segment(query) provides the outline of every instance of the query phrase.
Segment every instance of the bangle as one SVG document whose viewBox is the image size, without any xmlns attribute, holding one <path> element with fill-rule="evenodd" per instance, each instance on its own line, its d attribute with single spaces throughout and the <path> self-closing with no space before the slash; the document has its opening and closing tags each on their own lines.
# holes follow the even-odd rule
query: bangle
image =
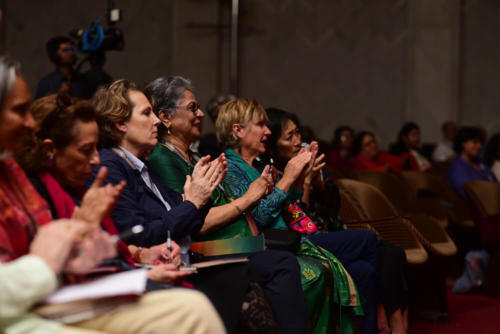
<svg viewBox="0 0 500 334">
<path fill-rule="evenodd" d="M 229 204 L 230 204 L 236 208 L 238 212 L 239 216 L 240 215 L 244 213 L 238 205 L 233 202 L 229 202 Z"/>
<path fill-rule="evenodd" d="M 142 247 L 137 247 L 137 250 L 134 252 L 133 257 L 134 261 L 137 263 L 142 263 L 141 260 Z"/>
</svg>

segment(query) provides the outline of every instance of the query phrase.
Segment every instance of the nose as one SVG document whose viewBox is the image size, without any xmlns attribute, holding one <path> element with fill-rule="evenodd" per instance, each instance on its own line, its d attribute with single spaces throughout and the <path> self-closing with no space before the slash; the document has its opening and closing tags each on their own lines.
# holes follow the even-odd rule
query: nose
<svg viewBox="0 0 500 334">
<path fill-rule="evenodd" d="M 153 124 L 154 126 L 158 126 L 160 124 L 160 120 L 153 112 L 152 116 L 153 114 L 152 118 L 153 116 Z"/>
<path fill-rule="evenodd" d="M 272 132 L 270 130 L 267 126 L 266 124 L 265 128 L 265 132 L 263 133 L 267 136 L 271 135 Z"/>
<path fill-rule="evenodd" d="M 195 114 L 197 117 L 202 118 L 203 118 L 205 114 L 204 113 L 201 108 L 198 108 Z"/>
<path fill-rule="evenodd" d="M 300 133 L 298 133 L 294 136 L 293 137 L 293 141 L 294 139 L 293 144 L 296 146 L 300 146 L 301 144 L 301 137 Z"/>
<path fill-rule="evenodd" d="M 92 154 L 90 161 L 91 166 L 94 167 L 99 165 L 100 163 L 100 159 L 99 154 L 96 148 L 95 148 Z"/>
<path fill-rule="evenodd" d="M 35 121 L 31 113 L 32 112 L 27 112 L 25 117 L 24 124 L 25 127 L 30 130 L 34 130 L 35 126 Z"/>
</svg>

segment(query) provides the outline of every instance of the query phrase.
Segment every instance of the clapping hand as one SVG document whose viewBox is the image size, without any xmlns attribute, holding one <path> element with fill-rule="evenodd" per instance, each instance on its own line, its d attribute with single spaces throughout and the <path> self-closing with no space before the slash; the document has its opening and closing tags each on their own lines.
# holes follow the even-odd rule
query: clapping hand
<svg viewBox="0 0 500 334">
<path fill-rule="evenodd" d="M 215 189 L 223 179 L 227 170 L 227 166 L 225 158 L 220 157 L 211 162 L 210 161 L 210 156 L 208 155 L 199 160 L 194 167 L 192 175 L 187 175 L 184 187 L 184 199 L 190 201 L 199 209 L 207 202 Z"/>
</svg>

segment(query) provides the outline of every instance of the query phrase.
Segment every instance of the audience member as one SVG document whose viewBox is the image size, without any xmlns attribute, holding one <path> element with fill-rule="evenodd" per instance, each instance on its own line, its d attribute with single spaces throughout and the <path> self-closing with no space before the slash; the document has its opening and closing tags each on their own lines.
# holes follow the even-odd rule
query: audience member
<svg viewBox="0 0 500 334">
<path fill-rule="evenodd" d="M 500 134 L 496 134 L 492 137 L 491 137 L 486 146 L 485 149 L 484 159 L 486 163 L 491 169 L 497 180 L 500 180 Z"/>
<path fill-rule="evenodd" d="M 357 134 L 353 142 L 352 153 L 354 157 L 354 163 L 355 169 L 362 170 L 373 170 L 377 171 L 398 173 L 405 169 L 418 170 L 418 166 L 408 153 L 404 154 L 401 156 L 396 156 L 385 152 L 379 151 L 375 137 L 370 131 L 363 131 Z"/>
<path fill-rule="evenodd" d="M 38 195 L 22 170 L 11 156 L 21 149 L 25 137 L 33 130 L 35 123 L 28 109 L 30 104 L 30 95 L 27 85 L 17 71 L 13 63 L 5 58 L 0 58 L 0 170 L 0 197 L 3 209 L 0 217 L 0 270 L 2 293 L 0 304 L 0 330 L 7 333 L 16 333 L 36 331 L 50 333 L 162 333 L 166 330 L 173 330 L 191 334 L 194 330 L 203 333 L 215 333 L 224 332 L 223 326 L 210 304 L 199 294 L 187 291 L 169 291 L 146 294 L 137 303 L 120 306 L 109 312 L 66 326 L 36 317 L 28 311 L 34 304 L 42 300 L 56 288 L 58 283 L 57 274 L 64 272 L 82 274 L 90 271 L 103 259 L 116 255 L 115 245 L 108 235 L 88 223 L 68 220 L 46 225 L 51 219 L 49 207 L 43 199 Z M 141 328 L 132 325 L 132 321 L 139 317 L 149 325 Z M 195 313 L 189 320 L 184 315 L 195 306 L 199 312 L 205 311 L 209 313 Z"/>
<path fill-rule="evenodd" d="M 269 137 L 271 133 L 266 125 L 268 118 L 265 111 L 259 103 L 254 100 L 238 99 L 224 105 L 220 110 L 216 125 L 217 137 L 226 148 L 224 152 L 228 160 L 228 173 L 223 183 L 228 192 L 236 198 L 240 198 L 267 167 L 255 159 L 266 152 Z M 305 179 L 314 167 L 318 168 L 321 163 L 321 158 L 315 160 L 318 148 L 317 142 L 309 146 L 307 151 L 302 150 L 300 141 L 296 141 L 296 145 L 290 148 L 296 155 L 288 161 L 283 169 L 283 173 L 268 196 L 264 197 L 252 211 L 252 215 L 260 231 L 265 228 L 282 229 L 287 229 L 288 225 L 281 213 L 286 206 L 285 201 L 293 203 L 301 197 L 301 193 Z M 365 300 L 365 317 L 361 317 L 361 333 L 375 333 L 377 328 L 374 298 L 375 268 L 377 259 L 376 238 L 371 232 L 360 232 L 346 264 L 351 265 L 352 272 Z M 340 251 L 341 246 L 335 242 L 333 238 L 329 238 L 330 234 L 314 234 L 309 237 L 310 241 L 324 247 L 329 251 L 334 250 Z M 327 251 L 321 250 L 334 274 L 334 280 L 341 283 L 345 278 L 344 270 L 338 270 L 338 260 Z M 332 299 L 343 306 L 348 306 L 343 299 Z M 309 256 L 314 254 L 316 248 L 311 248 L 311 252 L 301 253 Z M 298 138 L 294 131 L 286 136 Z M 336 294 L 340 286 L 335 286 Z M 315 326 L 322 326 L 321 322 Z"/>
<path fill-rule="evenodd" d="M 415 122 L 409 122 L 404 124 L 399 133 L 397 141 L 390 146 L 389 153 L 393 155 L 400 156 L 405 155 L 409 153 L 411 155 L 411 159 L 414 159 L 419 171 L 426 171 L 431 168 L 431 164 L 420 151 L 420 128 Z"/>
<path fill-rule="evenodd" d="M 367 230 L 346 230 L 332 233 L 316 234 L 310 236 L 309 239 L 336 255 L 352 276 L 366 300 L 364 307 L 366 317 L 372 312 L 376 313 L 375 309 L 369 310 L 370 299 L 378 296 L 377 300 L 380 304 L 379 310 L 378 323 L 379 332 L 405 333 L 407 325 L 407 320 L 403 315 L 406 311 L 408 295 L 408 284 L 406 256 L 403 249 L 379 240 L 383 253 L 377 264 L 376 257 L 378 253 L 376 246 L 366 241 L 375 239 L 375 235 Z M 267 142 L 266 150 L 273 158 L 278 169 L 282 171 L 287 162 L 299 153 L 301 140 L 300 125 L 298 119 L 294 114 L 275 108 L 265 109 L 269 118 L 268 126 L 271 132 Z M 321 155 L 315 163 L 309 174 L 305 177 L 303 185 L 303 195 L 301 201 L 307 213 L 310 206 L 308 193 L 312 192 L 310 187 L 315 186 L 316 191 L 324 189 L 323 180 L 318 178 Z M 371 270 L 378 270 L 380 278 L 376 280 L 378 293 L 367 290 L 369 285 L 365 280 Z M 391 330 L 387 325 L 386 309 L 390 319 Z M 314 147 L 314 141 L 309 147 Z"/>
<path fill-rule="evenodd" d="M 446 175 L 446 180 L 462 198 L 466 197 L 463 187 L 467 182 L 476 180 L 497 181 L 495 176 L 484 162 L 480 160 L 480 154 L 482 146 L 482 142 L 481 141 L 482 135 L 480 130 L 474 127 L 462 127 L 458 132 L 455 138 L 454 145 L 454 149 L 457 155 L 448 168 Z"/>
<path fill-rule="evenodd" d="M 87 99 L 91 97 L 95 90 L 91 83 L 80 73 L 74 70 L 74 65 L 76 61 L 75 51 L 73 42 L 69 38 L 62 36 L 58 36 L 50 39 L 46 44 L 46 48 L 49 59 L 56 67 L 55 71 L 47 75 L 40 80 L 37 87 L 35 98 L 38 98 L 48 94 L 57 93 L 64 93 L 73 96 Z"/>
<path fill-rule="evenodd" d="M 441 128 L 443 137 L 441 141 L 437 145 L 434 150 L 432 154 L 432 159 L 436 162 L 440 163 L 450 161 L 455 158 L 456 154 L 453 148 L 453 144 L 455 137 L 457 133 L 457 124 L 452 121 L 448 121 L 443 124 Z"/>
<path fill-rule="evenodd" d="M 335 130 L 332 145 L 333 148 L 329 151 L 326 157 L 326 163 L 330 170 L 339 171 L 337 172 L 344 173 L 350 171 L 354 169 L 354 165 L 353 160 L 351 156 L 351 150 L 353 142 L 354 130 L 348 126 L 340 126 Z"/>
<path fill-rule="evenodd" d="M 202 156 L 209 155 L 213 157 L 220 155 L 222 152 L 221 148 L 219 147 L 215 133 L 208 133 L 198 140 L 193 143 L 192 146 L 196 143 L 200 143 L 197 145 L 198 151 L 192 150 Z M 216 121 L 219 110 L 222 105 L 228 102 L 236 99 L 236 97 L 230 94 L 220 94 L 222 95 L 217 95 L 210 99 L 206 107 L 206 111 L 214 125 Z"/>
</svg>

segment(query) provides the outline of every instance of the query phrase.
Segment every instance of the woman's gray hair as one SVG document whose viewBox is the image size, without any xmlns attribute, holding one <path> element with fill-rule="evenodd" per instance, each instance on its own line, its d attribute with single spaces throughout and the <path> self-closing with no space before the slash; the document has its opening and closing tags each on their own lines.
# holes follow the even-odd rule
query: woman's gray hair
<svg viewBox="0 0 500 334">
<path fill-rule="evenodd" d="M 0 106 L 3 106 L 4 103 L 8 94 L 15 82 L 16 76 L 19 72 L 19 64 L 8 57 L 2 56 L 0 59 Z"/>
<path fill-rule="evenodd" d="M 194 92 L 194 88 L 190 80 L 187 79 L 180 76 L 172 76 L 170 77 L 160 77 L 150 82 L 146 85 L 145 90 L 154 100 L 154 113 L 158 116 L 160 111 L 164 111 L 171 116 L 175 116 L 178 107 L 184 95 L 185 89 Z"/>
</svg>

